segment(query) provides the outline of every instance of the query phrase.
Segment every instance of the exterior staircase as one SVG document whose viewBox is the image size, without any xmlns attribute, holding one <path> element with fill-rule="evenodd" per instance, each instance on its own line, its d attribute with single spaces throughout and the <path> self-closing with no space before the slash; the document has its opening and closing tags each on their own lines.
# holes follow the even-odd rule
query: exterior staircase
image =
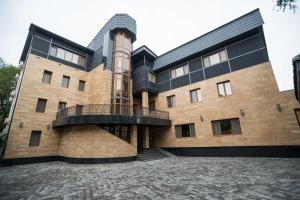
<svg viewBox="0 0 300 200">
<path fill-rule="evenodd" d="M 174 155 L 159 148 L 151 148 L 149 149 L 145 149 L 144 152 L 138 154 L 137 159 L 139 161 L 150 161 L 155 160 L 162 159 L 170 157 L 175 157 Z"/>
</svg>

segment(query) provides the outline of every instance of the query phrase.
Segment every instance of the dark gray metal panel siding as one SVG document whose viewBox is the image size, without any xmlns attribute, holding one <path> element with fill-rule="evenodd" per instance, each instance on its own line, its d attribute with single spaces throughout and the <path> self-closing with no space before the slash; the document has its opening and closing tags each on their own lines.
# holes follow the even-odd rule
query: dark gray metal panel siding
<svg viewBox="0 0 300 200">
<path fill-rule="evenodd" d="M 248 67 L 259 64 L 265 62 L 269 61 L 268 54 L 266 48 L 264 48 L 262 49 L 257 51 L 237 58 L 230 60 L 230 62 L 231 70 L 234 71 Z"/>
<path fill-rule="evenodd" d="M 258 34 L 245 40 L 229 46 L 227 48 L 228 57 L 231 58 L 241 55 L 254 50 L 264 47 L 264 43 L 263 39 L 262 34 Z"/>
<path fill-rule="evenodd" d="M 190 72 L 196 71 L 197 70 L 202 69 L 202 62 L 201 57 L 198 58 L 193 60 L 189 62 L 189 68 Z"/>
<path fill-rule="evenodd" d="M 205 73 L 206 80 L 208 78 L 210 78 L 214 77 L 225 74 L 230 72 L 229 66 L 227 61 L 222 63 L 221 63 L 204 69 Z"/>
<path fill-rule="evenodd" d="M 170 90 L 170 80 L 168 80 L 166 81 L 161 83 L 157 83 L 157 88 L 159 92 L 162 92 Z"/>
<path fill-rule="evenodd" d="M 171 81 L 171 85 L 172 89 L 184 86 L 190 84 L 189 75 L 186 75 L 179 77 L 175 79 L 172 79 Z"/>
<path fill-rule="evenodd" d="M 155 60 L 153 69 L 156 70 L 192 55 L 203 50 L 232 38 L 253 29 L 262 25 L 263 24 L 263 20 L 259 10 L 257 9 L 249 13 L 216 29 L 189 42 L 183 45 L 160 56 Z"/>
<path fill-rule="evenodd" d="M 126 14 L 117 14 L 110 19 L 97 34 L 87 47 L 95 51 L 103 47 L 104 39 L 104 35 L 108 33 L 106 32 L 112 31 L 116 29 L 124 29 L 128 30 L 131 34 L 133 41 L 135 40 L 136 36 L 136 22 L 133 18 Z M 108 46 L 107 55 L 108 53 L 106 64 L 106 68 L 111 69 L 112 65 L 112 58 L 113 42 L 113 38 L 111 34 L 109 41 L 108 42 Z M 96 53 L 95 56 L 97 56 Z"/>
<path fill-rule="evenodd" d="M 50 42 L 43 39 L 41 39 L 37 37 L 33 37 L 32 44 L 31 48 L 32 48 L 41 52 L 45 53 L 47 55 L 49 50 Z"/>
<path fill-rule="evenodd" d="M 170 79 L 169 69 L 167 70 L 165 70 L 159 73 L 157 73 L 156 78 L 158 83 L 165 81 Z"/>
<path fill-rule="evenodd" d="M 204 80 L 204 77 L 203 70 L 199 70 L 199 71 L 194 72 L 190 74 L 191 82 L 192 83 L 193 83 Z"/>
</svg>

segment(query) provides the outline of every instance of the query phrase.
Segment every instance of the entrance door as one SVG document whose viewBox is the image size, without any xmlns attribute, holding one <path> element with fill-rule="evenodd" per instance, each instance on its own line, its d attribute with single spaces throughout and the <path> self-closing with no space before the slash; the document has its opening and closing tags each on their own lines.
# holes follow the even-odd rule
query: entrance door
<svg viewBox="0 0 300 200">
<path fill-rule="evenodd" d="M 142 128 L 143 127 L 139 126 L 137 128 L 137 149 L 138 153 L 142 153 L 144 151 L 143 140 L 143 135 Z"/>
</svg>

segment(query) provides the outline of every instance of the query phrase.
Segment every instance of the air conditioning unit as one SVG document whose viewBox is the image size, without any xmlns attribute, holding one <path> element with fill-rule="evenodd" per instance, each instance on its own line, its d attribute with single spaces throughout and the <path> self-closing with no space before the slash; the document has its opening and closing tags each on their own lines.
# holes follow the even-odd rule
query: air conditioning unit
<svg viewBox="0 0 300 200">
<path fill-rule="evenodd" d="M 8 125 L 10 123 L 10 119 L 9 118 L 5 118 L 4 123 L 6 125 Z"/>
</svg>

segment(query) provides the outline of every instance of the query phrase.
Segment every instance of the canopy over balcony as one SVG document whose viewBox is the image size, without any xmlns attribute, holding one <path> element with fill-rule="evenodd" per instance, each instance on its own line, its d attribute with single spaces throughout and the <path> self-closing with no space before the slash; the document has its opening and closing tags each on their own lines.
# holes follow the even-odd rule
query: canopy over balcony
<svg viewBox="0 0 300 200">
<path fill-rule="evenodd" d="M 161 111 L 155 110 L 150 112 L 148 108 L 139 108 L 141 107 L 122 105 L 122 106 L 115 104 L 88 104 L 84 105 L 79 105 L 66 108 L 57 112 L 56 120 L 53 121 L 52 126 L 54 128 L 65 127 L 70 126 L 87 124 L 108 125 L 134 125 L 157 126 L 171 126 L 171 122 L 169 119 L 169 113 L 165 111 Z"/>
</svg>

